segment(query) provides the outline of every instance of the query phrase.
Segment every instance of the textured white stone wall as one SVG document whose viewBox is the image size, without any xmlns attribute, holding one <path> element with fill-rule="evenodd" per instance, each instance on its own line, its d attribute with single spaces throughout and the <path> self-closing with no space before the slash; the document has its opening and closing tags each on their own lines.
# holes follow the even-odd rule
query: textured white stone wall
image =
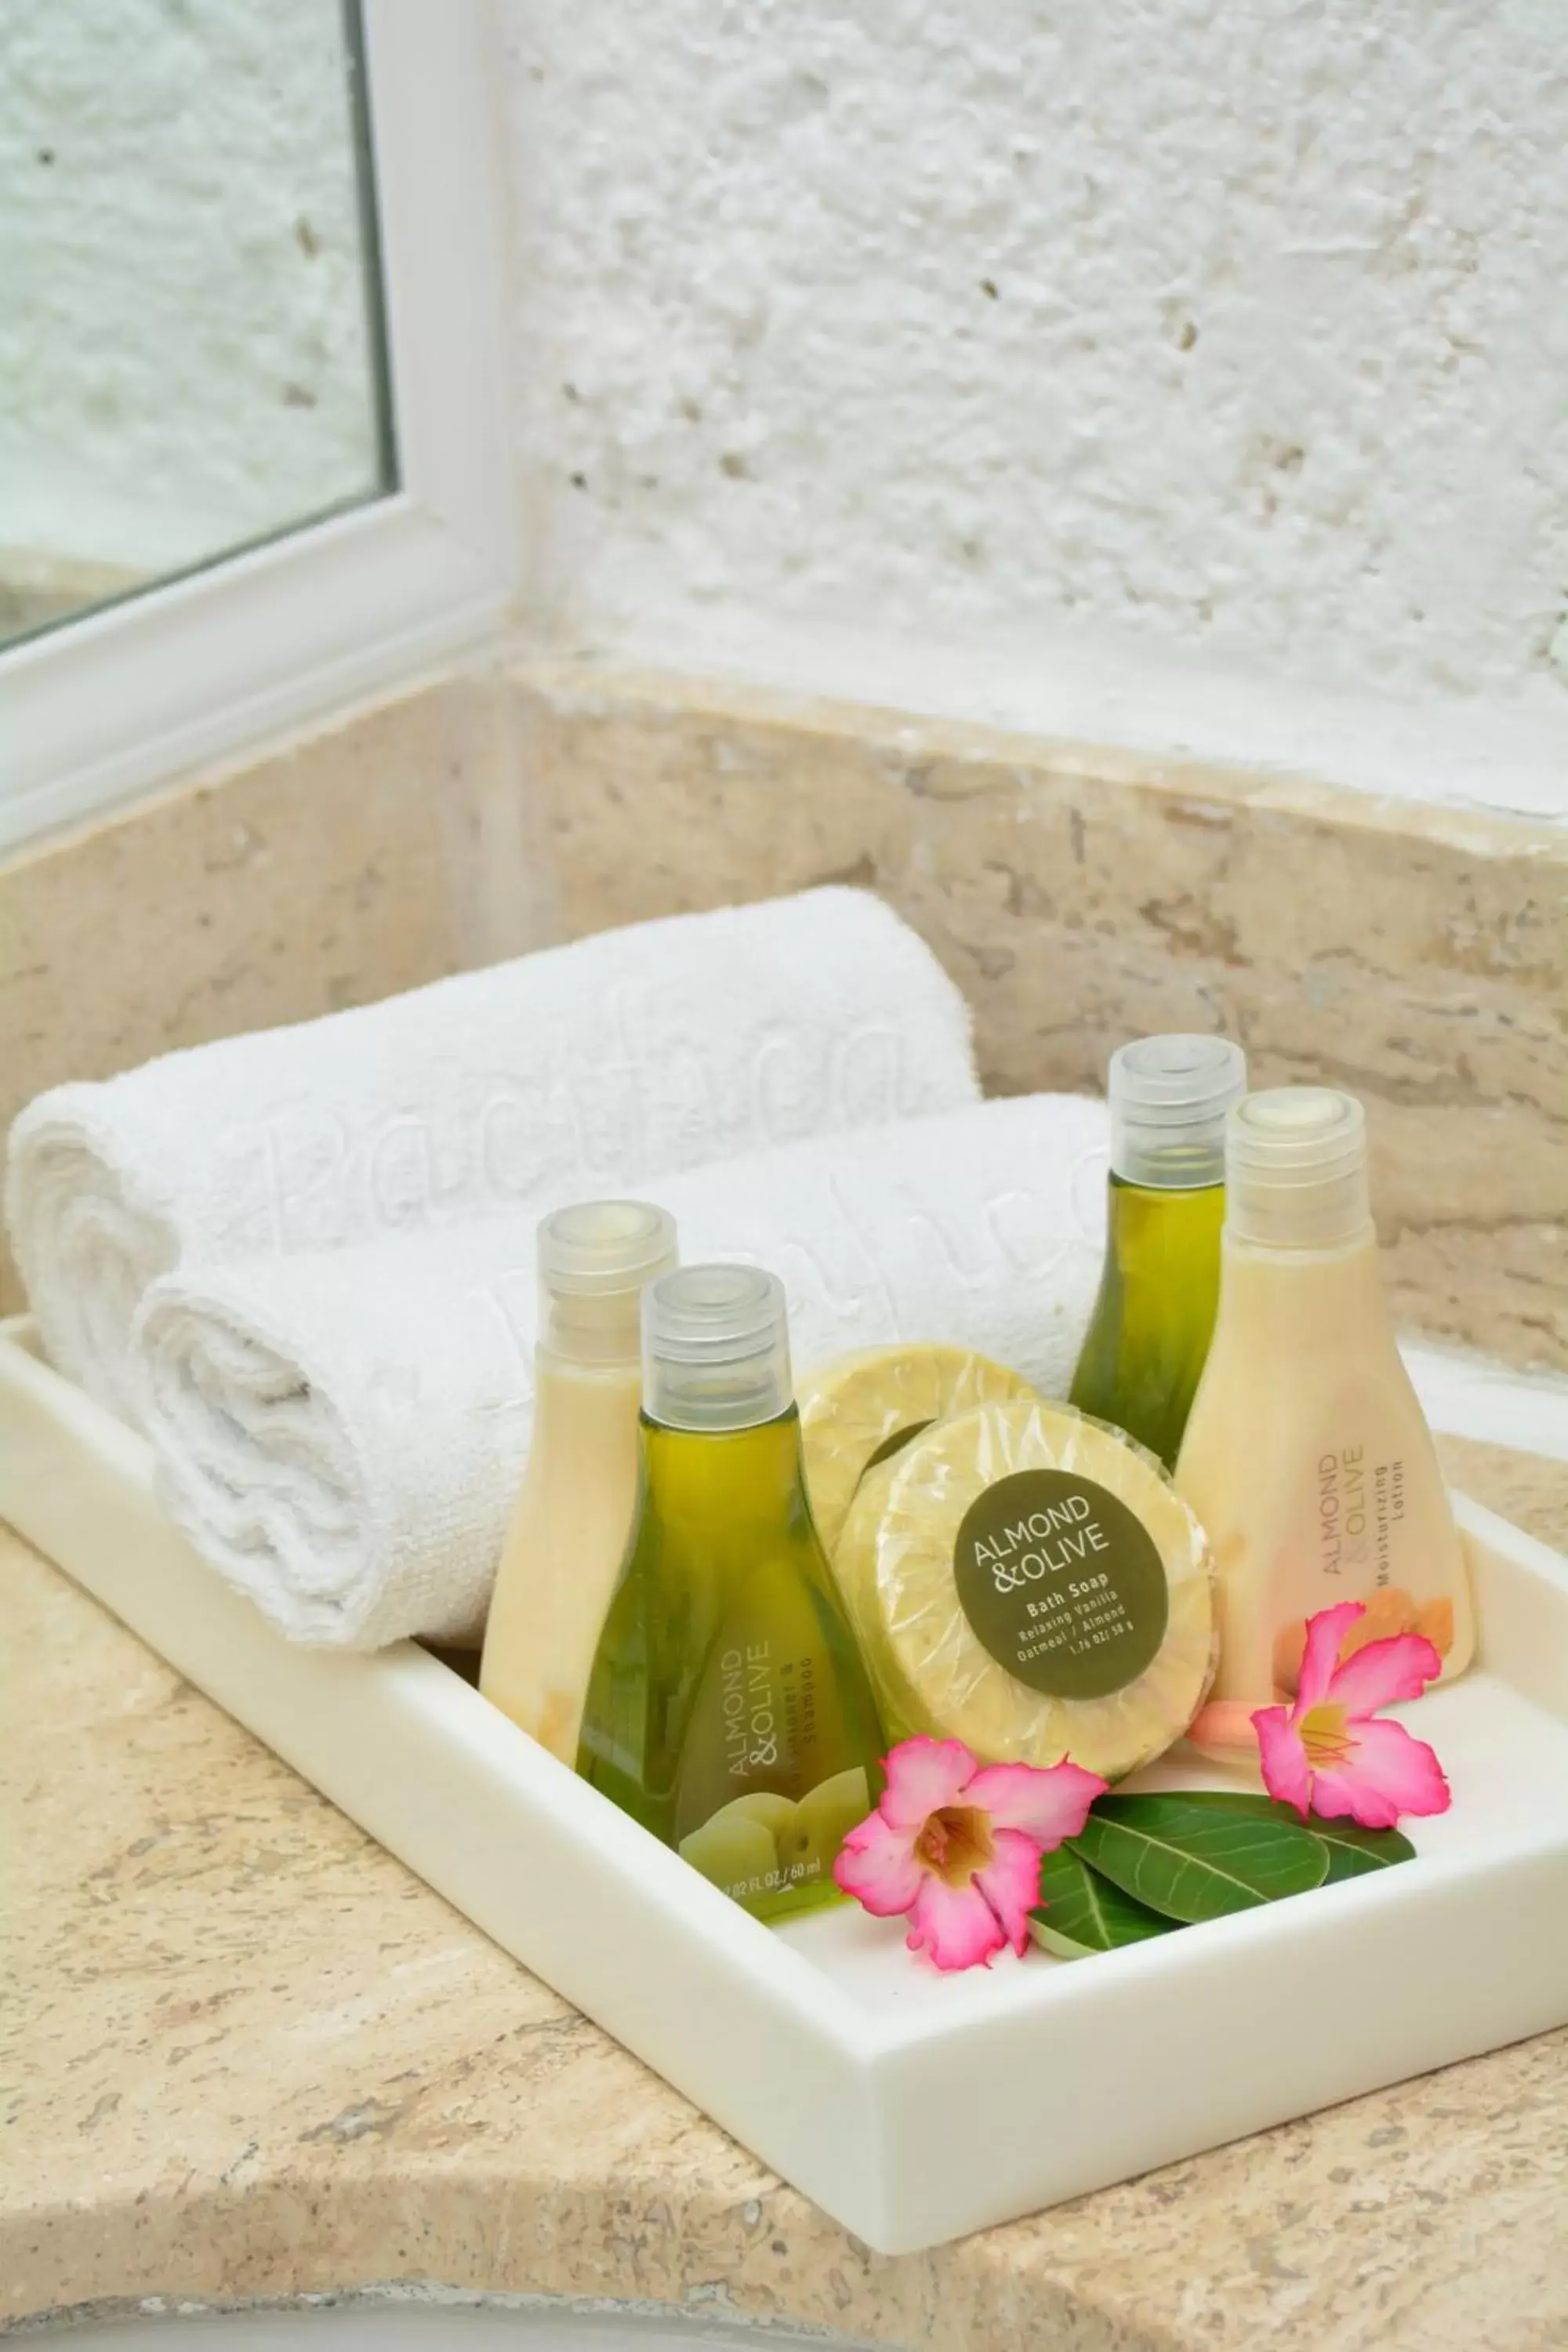
<svg viewBox="0 0 1568 2352">
<path fill-rule="evenodd" d="M 564 640 L 768 670 L 800 680 L 1327 767 L 1372 784 L 1568 811 L 1568 20 L 1560 0 L 504 0 L 521 238 L 521 444 L 538 561 L 535 609 Z"/>
<path fill-rule="evenodd" d="M 370 488 L 374 451 L 358 219 L 337 0 L 0 0 L 0 544 L 137 569 L 186 563 Z"/>
</svg>

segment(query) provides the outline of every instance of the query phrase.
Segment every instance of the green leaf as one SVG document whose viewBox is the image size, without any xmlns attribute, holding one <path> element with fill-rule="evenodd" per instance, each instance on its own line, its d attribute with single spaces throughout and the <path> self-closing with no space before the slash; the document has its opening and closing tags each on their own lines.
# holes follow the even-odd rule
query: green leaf
<svg viewBox="0 0 1568 2352">
<path fill-rule="evenodd" d="M 1415 1851 L 1410 1841 L 1396 1830 L 1373 1831 L 1344 1821 L 1321 1822 L 1315 1819 L 1309 1824 L 1310 1833 L 1328 1848 L 1330 1862 L 1325 1883 L 1330 1884 L 1363 1874 L 1386 1866 L 1414 1859 Z"/>
<path fill-rule="evenodd" d="M 1032 1912 L 1030 1932 L 1035 1941 L 1057 1956 L 1068 1958 L 1104 1952 L 1174 1931 L 1180 1923 L 1146 1907 L 1092 1870 L 1065 1846 L 1044 1855 L 1040 1876 L 1041 1907 Z"/>
<path fill-rule="evenodd" d="M 1139 1902 L 1176 1920 L 1194 1922 L 1231 1914 L 1322 1885 L 1330 1868 L 1328 1847 L 1314 1835 L 1292 1823 L 1233 1806 L 1226 1811 L 1177 1796 L 1109 1796 L 1097 1801 L 1079 1838 L 1070 1842 L 1079 1856 Z"/>
<path fill-rule="evenodd" d="M 1324 1884 L 1331 1884 L 1415 1858 L 1415 1850 L 1408 1838 L 1396 1830 L 1372 1830 L 1345 1820 L 1324 1820 L 1314 1817 L 1303 1824 L 1294 1810 L 1260 1794 L 1223 1791 L 1181 1791 L 1184 1801 L 1220 1811 L 1243 1811 L 1256 1818 L 1268 1818 L 1305 1831 L 1327 1847 L 1330 1861 Z"/>
</svg>

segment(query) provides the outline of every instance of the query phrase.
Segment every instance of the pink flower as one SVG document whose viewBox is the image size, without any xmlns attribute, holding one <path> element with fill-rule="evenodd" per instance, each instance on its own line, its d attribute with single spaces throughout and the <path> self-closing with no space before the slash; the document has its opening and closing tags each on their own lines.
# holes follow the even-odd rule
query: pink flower
<svg viewBox="0 0 1568 2352">
<path fill-rule="evenodd" d="M 1090 1804 L 1108 1784 L 1068 1761 L 1046 1769 L 1016 1763 L 982 1767 L 964 1743 L 921 1737 L 901 1742 L 885 1759 L 886 1787 L 877 1811 L 847 1835 L 833 1872 L 838 1885 L 878 1917 L 908 1915 L 910 1949 L 927 1948 L 939 1969 L 956 1970 L 989 1960 L 1006 1945 L 1021 1955 L 1027 1947 L 1027 1913 L 1039 1903 L 1039 1867 L 1042 1854 L 1081 1831 Z"/>
<path fill-rule="evenodd" d="M 1310 1811 L 1324 1818 L 1348 1816 L 1369 1830 L 1392 1827 L 1402 1815 L 1440 1814 L 1451 1802 L 1449 1787 L 1432 1749 L 1395 1723 L 1373 1720 L 1377 1710 L 1397 1701 L 1415 1698 L 1442 1668 L 1438 1652 L 1426 1638 L 1411 1633 L 1369 1643 L 1341 1662 L 1341 1643 L 1364 1613 L 1363 1603 L 1350 1601 L 1320 1612 L 1310 1621 L 1296 1696 L 1289 1706 L 1277 1706 L 1253 1713 L 1263 1777 L 1270 1797 L 1293 1805 L 1304 1821 Z"/>
</svg>

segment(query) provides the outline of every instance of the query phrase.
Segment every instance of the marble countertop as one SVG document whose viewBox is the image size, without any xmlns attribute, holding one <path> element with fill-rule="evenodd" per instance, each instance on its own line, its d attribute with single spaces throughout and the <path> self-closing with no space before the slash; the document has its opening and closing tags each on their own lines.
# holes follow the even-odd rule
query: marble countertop
<svg viewBox="0 0 1568 2352">
<path fill-rule="evenodd" d="M 873 2256 L 500 1952 L 17 1539 L 0 1529 L 0 1762 L 5 2126 L 0 2159 L 0 2324 L 132 2308 L 151 2298 L 217 2305 L 382 2288 L 481 2297 L 553 2295 L 673 2305 L 692 2317 L 781 2323 L 935 2352 L 1013 2352 L 1020 2342 L 1095 2352 L 1541 2352 L 1568 2343 L 1568 2032 L 1518 2045 L 920 2257 Z M 1446 1440 L 1454 1481 L 1547 1538 L 1568 1546 L 1568 1466 Z"/>
</svg>

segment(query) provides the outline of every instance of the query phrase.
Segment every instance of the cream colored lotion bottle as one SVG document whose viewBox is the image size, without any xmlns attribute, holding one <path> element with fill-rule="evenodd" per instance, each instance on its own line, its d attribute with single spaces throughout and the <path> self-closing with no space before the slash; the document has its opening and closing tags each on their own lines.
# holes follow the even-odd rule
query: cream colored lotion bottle
<svg viewBox="0 0 1568 2352">
<path fill-rule="evenodd" d="M 1295 1690 L 1307 1617 L 1344 1600 L 1367 1603 L 1363 1639 L 1414 1629 L 1434 1641 L 1448 1679 L 1469 1664 L 1474 1645 L 1472 1610 L 1461 1546 L 1430 1434 L 1396 1347 L 1385 1301 L 1368 1197 L 1364 1115 L 1359 1101 L 1335 1090 L 1302 1087 L 1261 1091 L 1241 1100 L 1228 1115 L 1220 1302 L 1214 1339 L 1180 1450 L 1175 1483 L 1207 1530 L 1216 1562 L 1221 1646 L 1213 1698 L 1263 1706 Z"/>
<path fill-rule="evenodd" d="M 533 1438 L 487 1619 L 479 1680 L 481 1694 L 569 1766 L 575 1764 L 583 1706 L 595 1650 L 635 1518 L 639 1477 L 640 1322 L 643 1290 L 678 1263 L 675 1227 L 668 1213 L 645 1202 L 610 1201 L 576 1204 L 544 1218 L 537 1234 L 540 1309 Z"/>
</svg>

